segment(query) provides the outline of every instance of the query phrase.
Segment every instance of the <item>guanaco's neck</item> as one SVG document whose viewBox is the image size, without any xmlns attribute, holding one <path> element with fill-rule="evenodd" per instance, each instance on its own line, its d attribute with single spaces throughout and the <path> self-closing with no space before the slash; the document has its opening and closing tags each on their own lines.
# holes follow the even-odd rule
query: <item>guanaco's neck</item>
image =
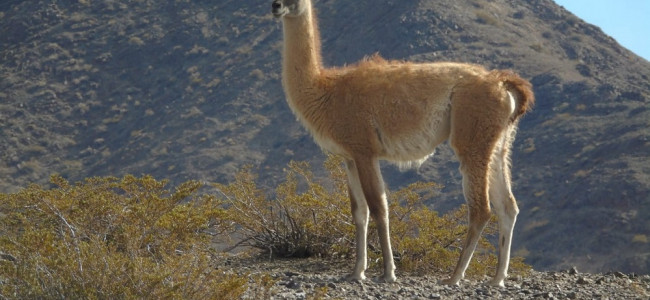
<svg viewBox="0 0 650 300">
<path fill-rule="evenodd" d="M 305 12 L 299 16 L 295 17 L 283 17 L 284 50 L 283 57 L 283 82 L 285 90 L 290 101 L 294 101 L 304 96 L 304 92 L 314 87 L 322 71 L 322 62 L 320 48 L 320 38 L 317 25 L 312 10 L 311 3 L 308 4 Z"/>
</svg>

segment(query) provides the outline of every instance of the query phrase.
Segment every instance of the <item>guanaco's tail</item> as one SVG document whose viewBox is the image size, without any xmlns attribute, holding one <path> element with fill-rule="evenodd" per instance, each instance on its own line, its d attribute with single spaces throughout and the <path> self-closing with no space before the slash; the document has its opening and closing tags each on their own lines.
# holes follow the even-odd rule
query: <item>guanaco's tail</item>
<svg viewBox="0 0 650 300">
<path fill-rule="evenodd" d="M 490 75 L 495 76 L 499 81 L 503 82 L 508 92 L 512 93 L 516 102 L 516 107 L 511 119 L 512 121 L 516 121 L 520 117 L 527 112 L 531 110 L 534 104 L 535 100 L 534 94 L 532 88 L 532 84 L 528 81 L 522 78 L 514 72 L 510 70 L 493 70 Z"/>
</svg>

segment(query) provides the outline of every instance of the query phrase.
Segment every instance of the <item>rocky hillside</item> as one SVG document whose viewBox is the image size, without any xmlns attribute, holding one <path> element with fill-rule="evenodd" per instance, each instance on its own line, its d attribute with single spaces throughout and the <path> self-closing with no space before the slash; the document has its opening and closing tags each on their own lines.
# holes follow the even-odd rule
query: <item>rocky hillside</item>
<svg viewBox="0 0 650 300">
<path fill-rule="evenodd" d="M 260 180 L 267 185 L 275 184 L 289 160 L 309 160 L 317 166 L 324 156 L 293 117 L 284 100 L 280 79 L 281 26 L 270 14 L 270 1 L 140 0 L 8 0 L 0 4 L 0 192 L 12 192 L 32 182 L 46 184 L 50 173 L 59 173 L 72 180 L 95 176 L 147 173 L 177 183 L 189 179 L 225 182 L 244 164 L 259 166 Z M 419 61 L 461 61 L 514 69 L 534 83 L 537 100 L 536 109 L 522 120 L 513 155 L 515 190 L 522 211 L 515 232 L 514 251 L 537 269 L 565 269 L 575 264 L 582 271 L 650 272 L 650 159 L 650 63 L 623 48 L 596 27 L 586 23 L 549 0 L 415 0 L 374 2 L 368 1 L 314 0 L 319 16 L 326 65 L 349 64 L 377 51 L 386 58 Z M 441 146 L 435 157 L 416 170 L 401 173 L 391 166 L 384 166 L 384 177 L 393 188 L 418 180 L 432 180 L 445 185 L 442 194 L 430 200 L 433 207 L 443 211 L 463 203 L 457 164 L 448 146 Z"/>
</svg>

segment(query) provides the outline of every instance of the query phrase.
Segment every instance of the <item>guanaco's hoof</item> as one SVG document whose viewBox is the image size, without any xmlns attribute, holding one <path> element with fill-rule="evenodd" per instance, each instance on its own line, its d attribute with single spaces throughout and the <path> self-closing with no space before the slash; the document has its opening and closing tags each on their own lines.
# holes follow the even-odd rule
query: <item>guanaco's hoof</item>
<svg viewBox="0 0 650 300">
<path fill-rule="evenodd" d="M 447 279 L 441 280 L 440 279 L 439 284 L 453 286 L 458 286 L 460 280 L 454 280 L 451 278 Z"/>
<path fill-rule="evenodd" d="M 362 273 L 360 274 L 351 274 L 345 277 L 344 279 L 345 281 L 354 282 L 358 282 L 362 281 L 366 279 L 366 276 Z"/>
<path fill-rule="evenodd" d="M 498 287 L 505 287 L 504 281 L 503 280 L 499 280 L 493 279 L 489 281 L 488 280 L 488 285 Z"/>
</svg>

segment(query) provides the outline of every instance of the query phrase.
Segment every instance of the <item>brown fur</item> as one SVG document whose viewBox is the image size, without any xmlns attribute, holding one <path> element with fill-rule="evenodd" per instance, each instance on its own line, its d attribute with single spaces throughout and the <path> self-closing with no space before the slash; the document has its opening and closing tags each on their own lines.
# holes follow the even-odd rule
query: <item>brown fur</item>
<svg viewBox="0 0 650 300">
<path fill-rule="evenodd" d="M 513 70 L 495 70 L 491 72 L 491 76 L 494 76 L 496 81 L 505 83 L 507 90 L 517 93 L 515 97 L 518 102 L 517 110 L 513 116 L 513 121 L 517 119 L 527 112 L 531 110 L 534 104 L 535 99 L 532 90 L 532 84 L 518 76 Z"/>
<path fill-rule="evenodd" d="M 457 284 L 463 276 L 482 230 L 489 218 L 491 203 L 499 217 L 500 227 L 500 262 L 493 284 L 503 285 L 508 265 L 512 232 L 518 209 L 510 188 L 509 154 L 518 119 L 533 106 L 534 100 L 531 84 L 508 69 L 489 71 L 478 65 L 445 62 L 420 64 L 385 60 L 375 54 L 355 65 L 337 68 L 323 68 L 321 58 L 318 31 L 310 0 L 274 0 L 273 13 L 282 18 L 284 31 L 283 84 L 290 108 L 323 149 L 344 156 L 348 172 L 352 212 L 357 230 L 357 261 L 351 279 L 363 279 L 366 266 L 366 240 L 368 216 L 372 216 L 377 223 L 384 260 L 384 281 L 395 281 L 394 266 L 390 243 L 387 204 L 378 160 L 382 159 L 392 161 L 404 166 L 418 165 L 431 155 L 438 144 L 448 139 L 460 162 L 464 192 L 469 208 L 470 231 L 454 274 L 446 283 Z"/>
</svg>

